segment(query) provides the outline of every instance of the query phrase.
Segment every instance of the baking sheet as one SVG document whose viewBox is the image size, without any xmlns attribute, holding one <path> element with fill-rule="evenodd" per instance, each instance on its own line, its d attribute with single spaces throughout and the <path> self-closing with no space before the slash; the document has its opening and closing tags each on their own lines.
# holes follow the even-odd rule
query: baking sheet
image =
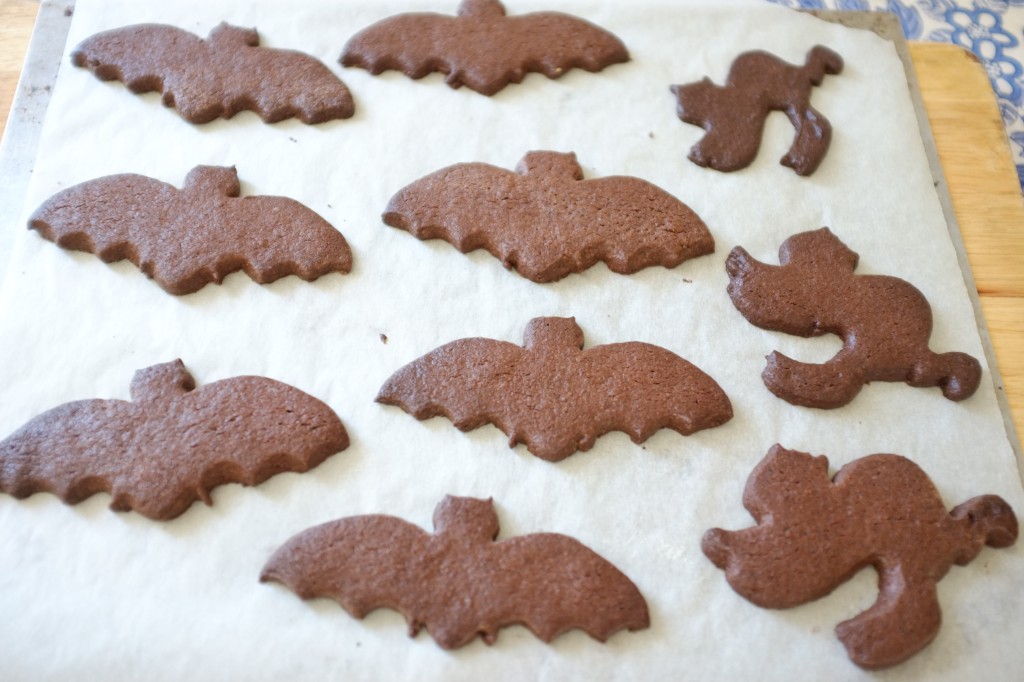
<svg viewBox="0 0 1024 682">
<path fill-rule="evenodd" d="M 838 339 L 805 340 L 755 329 L 743 320 L 725 295 L 724 257 L 736 243 L 770 263 L 786 236 L 826 224 L 862 257 L 858 272 L 902 275 L 925 293 L 936 312 L 932 348 L 984 355 L 970 302 L 934 189 L 899 61 L 891 44 L 871 35 L 769 7 L 648 2 L 644 10 L 591 1 L 559 4 L 619 34 L 634 59 L 596 75 L 575 71 L 554 82 L 535 74 L 491 99 L 447 88 L 436 75 L 415 83 L 396 73 L 376 77 L 335 63 L 345 39 L 372 21 L 405 9 L 455 10 L 429 2 L 251 4 L 227 9 L 199 2 L 165 3 L 90 0 L 77 5 L 66 49 L 99 30 L 142 21 L 170 23 L 203 35 L 222 20 L 259 28 L 264 45 L 307 50 L 340 74 L 356 96 L 357 117 L 310 128 L 294 121 L 268 126 L 249 113 L 201 127 L 188 125 L 151 95 L 140 97 L 62 62 L 23 213 L 4 222 L 16 235 L 0 298 L 0 344 L 12 359 L 2 370 L 2 434 L 58 403 L 89 397 L 126 398 L 133 370 L 180 356 L 202 384 L 238 374 L 261 374 L 290 383 L 327 401 L 346 422 L 354 444 L 310 473 L 281 475 L 254 489 L 231 485 L 213 491 L 214 503 L 164 524 L 106 510 L 106 494 L 69 508 L 48 494 L 21 501 L 0 495 L 0 604 L 0 656 L 7 679 L 143 678 L 354 679 L 588 678 L 856 679 L 869 676 L 850 663 L 831 628 L 873 602 L 876 578 L 867 570 L 822 601 L 787 611 L 760 610 L 736 595 L 698 549 L 700 536 L 711 525 L 737 529 L 752 523 L 739 501 L 746 475 L 773 443 L 829 456 L 834 468 L 873 451 L 911 456 L 931 475 L 949 507 L 977 494 L 996 493 L 1023 510 L 1019 472 L 1002 423 L 988 371 L 976 396 L 954 405 L 935 391 L 875 383 L 841 411 L 796 408 L 772 397 L 759 381 L 764 355 L 774 349 L 803 360 L 824 360 L 839 347 Z M 504 537 L 544 530 L 571 534 L 613 562 L 636 582 L 651 607 L 652 629 L 616 635 L 604 646 L 575 631 L 546 646 L 521 626 L 503 630 L 497 643 L 443 652 L 424 634 L 410 642 L 400 615 L 383 609 L 358 622 L 328 600 L 303 603 L 282 587 L 257 583 L 258 572 L 273 549 L 300 529 L 341 516 L 382 511 L 428 527 L 433 507 L 446 493 L 495 498 Z M 669 348 L 710 373 L 730 395 L 737 416 L 727 425 L 686 438 L 664 430 L 639 447 L 617 433 L 556 466 L 533 457 L 491 426 L 463 435 L 442 418 L 423 422 L 371 400 L 393 369 L 450 340 L 475 335 L 520 342 L 527 320 L 538 315 L 576 316 L 589 345 L 639 339 Z M 680 197 L 704 218 L 718 242 L 717 253 L 670 270 L 655 268 L 624 278 L 602 266 L 543 287 L 506 271 L 489 254 L 462 255 L 443 242 L 424 243 L 380 223 L 379 214 L 392 192 L 428 172 L 459 161 L 483 161 L 510 168 L 530 149 L 575 150 L 587 176 L 639 175 Z M 345 234 L 357 258 L 353 272 L 306 283 L 293 278 L 260 287 L 240 273 L 189 297 L 171 298 L 127 263 L 109 267 L 93 256 L 62 251 L 23 228 L 29 212 L 57 190 L 101 175 L 136 171 L 178 185 L 196 164 L 236 165 L 246 194 L 289 195 L 316 210 Z M 801 179 L 777 163 L 793 136 L 782 114 L 771 116 L 759 159 L 747 170 L 724 176 L 684 160 L 702 131 L 678 122 L 667 86 L 708 76 L 720 83 L 737 53 L 762 47 L 796 63 L 819 41 L 844 54 L 847 68 L 814 91 L 813 103 L 835 127 L 832 150 L 814 177 Z M 905 679 L 1013 678 L 1020 665 L 1021 549 L 985 550 L 967 569 L 954 568 L 939 586 L 946 621 L 935 643 L 908 663 L 874 677 Z M 515 2 L 510 13 L 547 9 L 541 3 Z"/>
</svg>

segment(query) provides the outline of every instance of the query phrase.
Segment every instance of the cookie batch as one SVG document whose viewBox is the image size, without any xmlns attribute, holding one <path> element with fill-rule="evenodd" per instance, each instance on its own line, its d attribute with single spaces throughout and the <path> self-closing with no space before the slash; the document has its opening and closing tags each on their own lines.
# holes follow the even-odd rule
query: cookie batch
<svg viewBox="0 0 1024 682">
<path fill-rule="evenodd" d="M 856 459 L 829 478 L 828 459 L 774 445 L 750 474 L 741 502 L 757 524 L 741 530 L 711 529 L 701 538 L 681 538 L 682 551 L 705 554 L 740 598 L 773 610 L 819 600 L 868 565 L 880 575 L 876 604 L 835 628 L 852 662 L 866 669 L 893 667 L 928 647 L 942 624 L 937 584 L 953 565 L 968 565 L 985 547 L 1008 548 L 1018 537 L 1017 517 L 1004 499 L 983 493 L 949 510 L 926 472 L 905 455 L 875 454 Z M 576 538 L 548 532 L 501 539 L 493 502 L 438 492 L 433 533 L 383 513 L 347 517 L 302 530 L 269 557 L 258 578 L 283 585 L 302 599 L 330 597 L 357 619 L 382 606 L 402 613 L 412 637 L 425 628 L 442 649 L 459 648 L 480 637 L 490 645 L 504 626 L 522 623 L 545 643 L 576 627 L 596 640 L 651 627 L 646 599 L 629 577 Z M 281 472 L 307 472 L 350 445 L 341 417 L 320 399 L 271 378 L 240 375 L 199 387 L 180 360 L 140 370 L 131 383 L 131 401 L 93 399 L 59 404 L 0 441 L 0 491 L 20 499 L 48 491 L 72 506 L 101 491 L 111 494 L 111 508 L 166 522 L 228 482 L 257 485 Z M 456 338 L 395 370 L 375 396 L 380 421 L 442 416 L 463 432 L 491 423 L 534 456 L 557 465 L 613 431 L 625 432 L 637 447 L 664 428 L 685 436 L 726 425 L 735 415 L 728 387 L 670 349 L 626 338 L 586 348 L 587 319 L 548 316 L 529 320 L 522 345 L 493 338 Z M 467 159 L 397 188 L 381 213 L 381 223 L 423 240 L 443 239 L 464 254 L 483 249 L 530 286 L 547 287 L 601 263 L 626 278 L 658 265 L 669 269 L 716 252 L 713 231 L 681 198 L 641 177 L 586 177 L 576 151 L 528 150 L 513 170 Z M 726 291 L 705 306 L 733 306 L 744 324 L 803 337 L 836 334 L 844 345 L 833 358 L 815 365 L 771 351 L 761 377 L 767 390 L 796 409 L 841 410 L 871 381 L 899 382 L 967 401 L 981 385 L 981 363 L 967 353 L 930 347 L 933 308 L 913 284 L 892 275 L 854 273 L 860 257 L 841 241 L 842 225 L 795 233 L 780 246 L 777 266 L 736 245 L 725 258 Z M 199 165 L 179 188 L 140 174 L 109 175 L 68 187 L 33 212 L 29 227 L 62 248 L 93 253 L 105 262 L 128 260 L 171 295 L 188 296 L 240 269 L 261 285 L 293 274 L 308 282 L 376 257 L 352 251 L 342 233 L 310 208 L 284 196 L 243 196 L 235 168 Z M 103 80 L 120 80 L 132 93 L 160 92 L 162 103 L 196 126 L 250 109 L 268 124 L 294 117 L 310 126 L 355 115 L 353 94 L 328 66 L 299 51 L 261 47 L 258 32 L 222 23 L 205 39 L 176 27 L 149 24 L 115 28 L 85 40 L 72 52 L 72 62 Z M 491 96 L 536 72 L 552 79 L 579 68 L 601 79 L 614 64 L 640 68 L 618 36 L 581 18 L 554 12 L 515 14 L 496 0 L 463 0 L 454 16 L 416 12 L 389 17 L 354 34 L 343 46 L 339 64 L 377 74 L 394 69 L 415 80 L 439 71 L 449 86 Z M 737 54 L 724 85 L 703 81 L 671 86 L 679 119 L 706 131 L 688 155 L 692 164 L 721 173 L 740 171 L 757 157 L 768 112 L 783 111 L 796 134 L 781 163 L 805 178 L 817 171 L 829 152 L 833 126 L 810 102 L 826 75 L 842 80 L 843 57 L 819 44 L 796 66 L 760 50 Z M 388 87 L 432 87 L 398 79 Z"/>
</svg>

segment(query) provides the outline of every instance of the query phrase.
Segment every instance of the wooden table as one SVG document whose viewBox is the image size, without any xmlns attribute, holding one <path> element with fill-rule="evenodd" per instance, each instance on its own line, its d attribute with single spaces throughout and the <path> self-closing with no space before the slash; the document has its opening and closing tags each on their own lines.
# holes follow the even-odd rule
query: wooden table
<svg viewBox="0 0 1024 682">
<path fill-rule="evenodd" d="M 0 125 L 5 125 L 8 117 L 11 103 L 14 96 L 29 40 L 39 4 L 36 0 L 0 0 Z"/>
<path fill-rule="evenodd" d="M 1018 434 L 1024 434 L 1024 207 L 1013 161 L 994 97 L 983 68 L 970 54 L 955 46 L 919 43 L 911 45 L 911 54 L 940 155 L 973 274 Z M 37 0 L 0 0 L 0 123 L 6 121 L 38 8 Z"/>
<path fill-rule="evenodd" d="M 916 43 L 911 45 L 911 54 L 947 181 L 1018 435 L 1024 434 L 1024 203 L 1011 154 L 994 95 L 982 66 L 969 52 L 952 45 Z"/>
</svg>

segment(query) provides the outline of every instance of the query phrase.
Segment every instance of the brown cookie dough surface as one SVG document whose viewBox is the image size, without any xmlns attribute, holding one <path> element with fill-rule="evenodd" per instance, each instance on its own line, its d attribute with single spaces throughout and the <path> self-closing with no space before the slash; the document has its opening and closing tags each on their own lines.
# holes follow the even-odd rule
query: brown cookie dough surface
<svg viewBox="0 0 1024 682">
<path fill-rule="evenodd" d="M 579 18 L 556 12 L 539 12 L 507 17 L 503 4 L 497 0 L 462 0 L 456 16 L 431 13 L 408 13 L 386 18 L 357 33 L 345 45 L 340 61 L 343 65 L 363 68 L 374 74 L 396 69 L 416 80 L 436 71 L 445 74 L 447 83 L 455 89 L 463 85 L 484 95 L 494 95 L 510 83 L 520 83 L 528 72 L 538 72 L 555 79 L 574 67 L 596 72 L 610 65 L 628 61 L 629 55 L 621 41 L 609 32 Z"/>
<path fill-rule="evenodd" d="M 816 46 L 809 52 L 804 66 L 793 66 L 766 52 L 755 51 L 742 54 L 734 60 L 725 86 L 717 86 L 708 78 L 689 84 L 672 86 L 671 91 L 677 96 L 677 114 L 684 122 L 703 127 L 707 133 L 691 149 L 689 159 L 698 165 L 725 172 L 735 171 L 746 167 L 755 159 L 759 149 L 767 115 L 772 111 L 783 111 L 797 132 L 793 143 L 780 162 L 802 176 L 810 175 L 818 168 L 830 145 L 832 129 L 828 120 L 809 104 L 812 87 L 821 84 L 825 74 L 839 74 L 843 67 L 842 57 L 826 47 Z"/>
<path fill-rule="evenodd" d="M 71 54 L 75 66 L 87 68 L 102 80 L 120 80 L 134 93 L 160 92 L 165 106 L 176 108 L 183 118 L 194 124 L 207 123 L 217 118 L 231 118 L 240 111 L 252 110 L 269 124 L 295 116 L 308 125 L 352 117 L 355 105 L 346 86 L 323 64 L 311 56 L 295 51 L 260 47 L 257 31 L 223 23 L 213 29 L 206 40 L 175 27 L 157 24 L 140 24 L 102 32 L 83 41 Z"/>
<path fill-rule="evenodd" d="M 829 480 L 827 459 L 774 446 L 752 472 L 743 493 L 743 503 L 758 525 L 738 531 L 708 530 L 702 541 L 703 552 L 718 567 L 724 570 L 730 585 L 741 595 L 763 608 L 788 608 L 821 598 L 869 565 L 879 573 L 879 597 L 872 607 L 835 628 L 855 664 L 872 669 L 895 665 L 918 653 L 934 639 L 942 621 L 936 586 L 953 564 L 967 566 L 986 545 L 1000 549 L 1014 544 L 1019 527 L 1014 512 L 1002 498 L 990 494 L 972 498 L 948 512 L 931 480 L 914 462 L 895 454 L 874 454 L 852 461 Z"/>
<path fill-rule="evenodd" d="M 546 642 L 575 627 L 602 642 L 621 629 L 637 630 L 649 627 L 648 606 L 635 585 L 619 570 L 575 539 L 555 533 L 530 534 L 495 542 L 500 527 L 491 500 L 446 496 L 435 510 L 433 535 L 398 518 L 382 515 L 349 517 L 317 526 L 296 535 L 275 552 L 262 571 L 261 581 L 279 581 L 302 598 L 331 597 L 353 616 L 360 619 L 377 607 L 393 608 L 405 616 L 412 637 L 425 627 L 441 647 L 448 649 L 464 646 L 480 635 L 487 644 L 495 643 L 500 628 L 521 623 Z"/>
<path fill-rule="evenodd" d="M 465 163 L 447 167 L 418 180 L 393 195 L 383 215 L 384 223 L 407 231 L 421 239 L 443 238 L 464 253 L 483 248 L 524 277 L 541 284 L 586 270 L 602 260 L 615 273 L 630 274 L 651 266 L 675 267 L 686 260 L 714 252 L 714 240 L 703 221 L 689 207 L 660 188 L 636 177 L 616 176 L 585 180 L 575 154 L 533 150 L 525 155 L 514 172 L 481 163 Z"/>
<path fill-rule="evenodd" d="M 133 510 L 154 520 L 170 520 L 184 513 L 196 499 L 211 505 L 210 491 L 219 485 L 235 482 L 254 486 L 281 472 L 305 472 L 348 446 L 348 435 L 340 420 L 327 405 L 295 388 L 264 377 L 244 376 L 226 379 L 198 388 L 180 360 L 139 370 L 131 381 L 131 401 L 93 399 L 66 403 L 37 416 L 0 443 L 0 491 L 22 499 L 38 492 L 50 492 L 69 504 L 76 504 L 101 491 L 112 495 L 111 508 L 117 511 Z"/>
<path fill-rule="evenodd" d="M 212 282 L 219 284 L 227 274 L 243 269 L 257 283 L 268 283 L 292 274 L 310 282 L 330 272 L 348 273 L 353 259 L 345 238 L 319 215 L 291 198 L 269 196 L 239 197 L 240 187 L 235 168 L 198 166 L 189 171 L 183 189 L 137 174 L 112 175 L 75 185 L 49 198 L 30 218 L 29 227 L 64 248 L 94 253 L 106 262 L 129 260 L 170 293 L 180 295 L 192 293 Z"/>
<path fill-rule="evenodd" d="M 396 371 L 379 391 L 377 402 L 398 406 L 420 420 L 443 415 L 465 432 L 491 422 L 509 436 L 510 448 L 522 441 L 532 454 L 549 461 L 559 461 L 579 450 L 590 450 L 598 437 L 611 431 L 623 431 L 639 444 L 664 427 L 686 435 L 721 425 L 732 417 L 731 402 L 716 382 L 698 368 L 665 348 L 638 342 L 609 344 L 583 350 L 583 333 L 573 318 L 547 318 L 531 319 L 525 334 L 525 347 L 506 342 L 480 338 L 463 339 L 446 344 Z"/>
<path fill-rule="evenodd" d="M 832 359 L 823 364 L 801 363 L 777 352 L 770 353 L 762 377 L 767 387 L 777 396 L 795 405 L 834 409 L 850 402 L 869 381 L 902 381 L 914 387 L 940 386 L 945 397 L 956 402 L 970 397 L 980 385 L 981 365 L 974 357 L 960 352 L 935 353 L 928 348 L 932 325 L 931 307 L 920 291 L 906 281 L 890 276 L 853 274 L 859 257 L 826 228 L 790 236 L 779 249 L 780 266 L 759 262 L 740 246 L 733 249 L 725 262 L 730 281 L 728 292 L 735 306 L 749 322 L 761 328 L 807 337 L 831 333 L 842 337 L 843 347 Z"/>
</svg>

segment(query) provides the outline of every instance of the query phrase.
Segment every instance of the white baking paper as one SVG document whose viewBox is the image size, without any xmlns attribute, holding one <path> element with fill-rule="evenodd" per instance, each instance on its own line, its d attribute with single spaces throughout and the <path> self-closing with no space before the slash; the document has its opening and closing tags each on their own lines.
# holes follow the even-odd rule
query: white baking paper
<svg viewBox="0 0 1024 682">
<path fill-rule="evenodd" d="M 257 28 L 266 46 L 299 49 L 319 57 L 351 87 L 359 110 L 354 118 L 311 127 L 293 120 L 268 126 L 251 113 L 197 127 L 186 123 L 151 94 L 139 97 L 63 60 L 25 208 L 1 219 L 16 236 L 0 299 L 0 435 L 59 403 L 94 397 L 126 399 L 134 370 L 181 357 L 200 385 L 244 373 L 282 380 L 327 401 L 348 426 L 353 445 L 309 473 L 281 475 L 256 488 L 227 485 L 171 523 L 110 511 L 104 493 L 72 508 L 46 493 L 21 501 L 0 494 L 0 678 L 7 680 L 387 680 L 391 679 L 904 680 L 1019 679 L 1024 666 L 1023 549 L 984 550 L 969 567 L 954 567 L 939 586 L 945 624 L 931 647 L 895 669 L 871 675 L 851 664 L 832 628 L 874 602 L 877 577 L 869 569 L 816 603 L 784 611 L 761 609 L 735 594 L 698 546 L 706 528 L 749 526 L 740 495 L 749 472 L 773 443 L 828 456 L 834 469 L 868 453 L 893 452 L 911 457 L 930 474 L 949 508 L 977 494 L 996 493 L 1024 511 L 1021 482 L 987 370 L 977 395 L 957 405 L 933 389 L 874 383 L 842 410 L 796 408 L 770 395 L 760 380 L 765 355 L 775 348 L 797 359 L 823 361 L 840 346 L 837 338 L 806 340 L 756 329 L 742 318 L 726 296 L 725 256 L 737 243 L 771 263 L 786 236 L 826 225 L 862 257 L 859 272 L 897 275 L 915 284 L 933 304 L 932 348 L 984 355 L 971 305 L 938 203 L 899 59 L 890 42 L 760 3 L 557 2 L 622 37 L 633 59 L 597 74 L 575 70 L 554 82 L 536 74 L 490 98 L 446 86 L 438 74 L 416 82 L 394 72 L 376 77 L 336 63 L 345 40 L 372 22 L 408 8 L 453 13 L 456 2 L 253 1 L 242 3 L 80 0 L 66 51 L 96 31 L 147 21 L 173 24 L 204 36 L 221 21 Z M 504 537 L 544 530 L 572 535 L 612 562 L 636 583 L 650 606 L 651 629 L 617 634 L 603 645 L 576 630 L 546 645 L 520 625 L 502 630 L 497 643 L 444 652 L 424 633 L 412 641 L 400 614 L 384 609 L 358 621 L 329 600 L 301 601 L 280 585 L 258 583 L 260 569 L 275 547 L 311 525 L 354 514 L 388 513 L 428 528 L 434 506 L 447 494 L 494 497 Z M 618 432 L 557 465 L 540 460 L 490 426 L 462 434 L 443 418 L 422 422 L 372 399 L 395 369 L 448 341 L 473 335 L 519 342 L 528 319 L 575 315 L 590 345 L 635 340 L 658 344 L 690 360 L 717 380 L 734 402 L 734 420 L 687 438 L 666 429 L 639 446 Z M 678 266 L 620 277 L 601 265 L 553 284 L 537 285 L 509 271 L 484 251 L 465 256 L 443 241 L 423 242 L 380 221 L 390 194 L 422 175 L 456 162 L 482 161 L 511 169 L 528 150 L 575 151 L 588 177 L 632 174 L 677 195 L 705 219 L 717 242 L 716 253 Z M 246 194 L 288 195 L 314 209 L 344 233 L 355 253 L 352 274 L 257 285 L 241 272 L 190 296 L 171 297 L 129 264 L 106 265 L 93 255 L 65 251 L 23 228 L 31 211 L 58 190 L 105 174 L 138 172 L 178 186 L 197 164 L 236 166 Z M 669 85 L 709 77 L 721 83 L 739 52 L 764 48 L 796 63 L 818 42 L 843 54 L 847 68 L 814 90 L 813 103 L 835 127 L 831 150 L 817 173 L 804 179 L 778 164 L 793 136 L 784 115 L 772 114 L 760 155 L 748 169 L 727 175 L 699 168 L 685 158 L 703 131 L 678 121 Z M 539 0 L 509 1 L 512 14 L 552 8 Z"/>
</svg>

